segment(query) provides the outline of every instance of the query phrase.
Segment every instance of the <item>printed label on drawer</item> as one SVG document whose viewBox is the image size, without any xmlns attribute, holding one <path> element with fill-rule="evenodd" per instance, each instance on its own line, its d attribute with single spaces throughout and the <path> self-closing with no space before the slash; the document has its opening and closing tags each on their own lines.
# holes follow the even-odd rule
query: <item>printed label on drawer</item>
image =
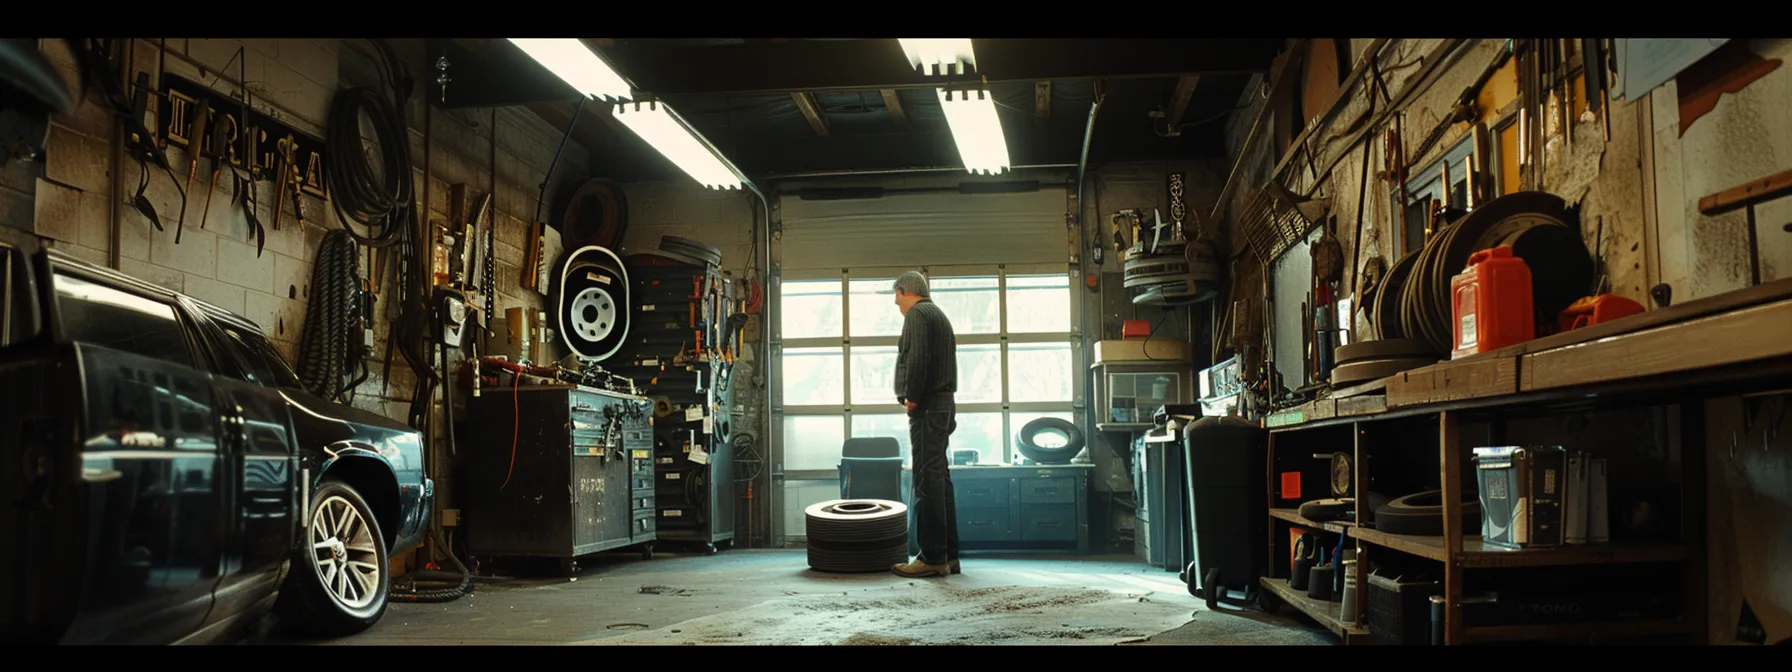
<svg viewBox="0 0 1792 672">
<path fill-rule="evenodd" d="M 676 458 L 672 457 L 661 457 L 656 461 L 660 464 L 672 464 L 676 462 Z"/>
<path fill-rule="evenodd" d="M 670 472 L 665 474 L 666 480 L 678 480 L 682 478 L 681 473 L 677 472 Z"/>
<path fill-rule="evenodd" d="M 685 418 L 687 422 L 693 422 L 699 420 L 704 419 L 704 409 L 700 407 L 695 406 L 685 409 Z"/>
<path fill-rule="evenodd" d="M 642 360 L 641 365 L 650 367 L 654 366 L 658 366 L 660 363 L 658 359 L 650 358 Z"/>
<path fill-rule="evenodd" d="M 632 459 L 647 459 L 651 457 L 650 452 L 651 451 L 638 449 L 632 451 Z"/>
<path fill-rule="evenodd" d="M 642 312 L 652 312 L 656 310 L 656 306 L 652 304 L 647 304 L 642 306 Z"/>
<path fill-rule="evenodd" d="M 669 509 L 667 510 L 662 510 L 662 515 L 669 517 L 682 517 L 682 510 L 674 509 Z"/>
</svg>

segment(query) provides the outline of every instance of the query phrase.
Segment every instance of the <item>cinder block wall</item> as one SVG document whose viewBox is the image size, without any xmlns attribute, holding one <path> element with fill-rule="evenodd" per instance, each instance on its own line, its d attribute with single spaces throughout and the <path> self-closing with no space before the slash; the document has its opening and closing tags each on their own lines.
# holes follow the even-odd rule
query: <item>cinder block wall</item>
<svg viewBox="0 0 1792 672">
<path fill-rule="evenodd" d="M 226 174 L 205 214 L 211 164 L 204 161 L 194 182 L 181 242 L 176 245 L 174 228 L 181 209 L 180 192 L 165 171 L 151 171 L 147 194 L 167 229 L 159 232 L 129 202 L 140 180 L 137 163 L 125 158 L 118 195 L 112 192 L 112 123 L 106 111 L 93 102 L 83 102 L 73 115 L 54 118 L 41 178 L 20 179 L 31 164 L 10 165 L 0 183 L 0 216 L 29 225 L 66 252 L 101 265 L 112 265 L 111 207 L 119 207 L 118 270 L 237 312 L 258 323 L 288 358 L 296 356 L 302 335 L 315 251 L 326 230 L 342 227 L 334 208 L 320 198 L 304 195 L 305 227 L 297 223 L 289 199 L 275 232 L 271 185 L 258 184 L 258 219 L 268 228 L 265 248 L 258 254 L 246 217 L 229 203 L 230 179 Z M 426 110 L 427 82 L 432 75 L 420 39 L 390 41 L 418 82 L 407 110 L 415 188 L 432 221 L 448 219 L 450 186 L 466 183 L 473 198 L 492 192 L 496 235 L 496 307 L 542 308 L 546 297 L 519 286 L 529 219 L 535 214 L 539 186 L 562 140 L 562 133 L 523 108 L 454 111 Z M 322 139 L 329 107 L 339 89 L 379 85 L 372 44 L 365 40 L 260 39 L 242 40 L 144 38 L 136 40 L 133 68 L 159 83 L 162 71 L 206 84 L 227 95 L 238 95 L 238 80 L 245 78 L 255 109 Z M 357 389 L 353 405 L 401 420 L 407 418 L 413 375 L 402 359 L 394 356 L 390 385 L 382 388 L 381 372 L 396 289 L 386 281 L 378 298 L 375 354 L 367 363 L 370 377 Z M 588 175 L 589 154 L 571 141 L 553 170 L 554 189 L 573 188 Z M 78 87 L 74 58 L 60 40 L 43 40 L 42 48 L 73 88 Z M 170 161 L 181 168 L 188 157 L 181 147 L 169 146 Z M 362 256 L 362 275 L 370 273 Z"/>
</svg>

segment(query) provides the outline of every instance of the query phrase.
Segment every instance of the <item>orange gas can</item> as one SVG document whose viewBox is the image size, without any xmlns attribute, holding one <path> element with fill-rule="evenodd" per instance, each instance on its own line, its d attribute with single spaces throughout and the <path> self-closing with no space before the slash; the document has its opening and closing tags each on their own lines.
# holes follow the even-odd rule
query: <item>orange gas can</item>
<svg viewBox="0 0 1792 672">
<path fill-rule="evenodd" d="M 1535 317 L 1533 313 L 1532 280 L 1528 265 L 1521 259 L 1513 256 L 1511 247 L 1503 245 L 1473 253 L 1466 269 L 1452 279 L 1452 298 L 1455 343 L 1452 360 L 1490 351 L 1531 340 L 1535 335 Z"/>
</svg>

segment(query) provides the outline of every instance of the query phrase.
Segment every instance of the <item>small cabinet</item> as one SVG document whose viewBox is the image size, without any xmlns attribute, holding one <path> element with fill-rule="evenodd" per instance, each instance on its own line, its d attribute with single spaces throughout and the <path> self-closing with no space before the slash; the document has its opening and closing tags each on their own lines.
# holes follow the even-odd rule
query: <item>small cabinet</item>
<svg viewBox="0 0 1792 672">
<path fill-rule="evenodd" d="M 1063 465 L 1059 466 L 965 466 L 952 469 L 961 550 L 984 550 L 1032 548 L 1060 548 L 1086 554 L 1088 550 L 1088 488 L 1093 465 Z"/>
</svg>

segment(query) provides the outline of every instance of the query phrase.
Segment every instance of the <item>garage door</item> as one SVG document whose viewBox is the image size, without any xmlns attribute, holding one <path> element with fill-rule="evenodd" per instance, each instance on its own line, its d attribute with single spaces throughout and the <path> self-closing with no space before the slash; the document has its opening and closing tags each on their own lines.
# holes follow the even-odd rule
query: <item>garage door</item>
<svg viewBox="0 0 1792 672">
<path fill-rule="evenodd" d="M 882 198 L 847 200 L 805 200 L 791 195 L 779 200 L 783 227 L 781 267 L 790 271 L 830 268 L 996 264 L 1068 263 L 1065 189 L 1055 186 L 1028 193 L 995 194 L 921 193 L 888 195 Z"/>
</svg>

